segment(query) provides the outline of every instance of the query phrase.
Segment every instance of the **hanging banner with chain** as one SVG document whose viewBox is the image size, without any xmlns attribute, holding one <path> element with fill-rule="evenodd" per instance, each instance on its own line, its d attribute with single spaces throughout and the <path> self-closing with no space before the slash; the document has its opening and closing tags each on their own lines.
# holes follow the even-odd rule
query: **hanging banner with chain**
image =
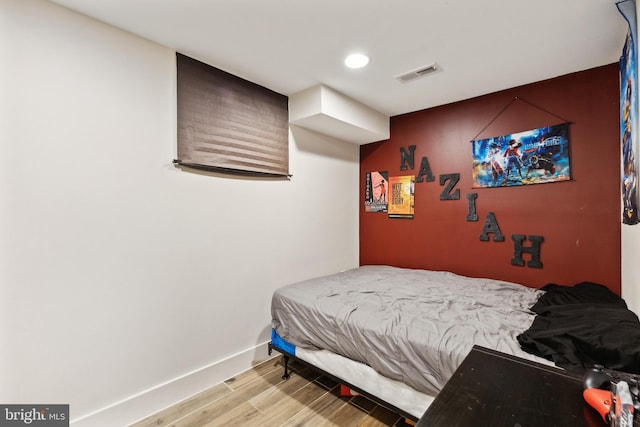
<svg viewBox="0 0 640 427">
<path fill-rule="evenodd" d="M 568 122 L 516 133 L 472 141 L 473 163 L 473 188 L 516 186 L 564 181 L 570 180 Z"/>
</svg>

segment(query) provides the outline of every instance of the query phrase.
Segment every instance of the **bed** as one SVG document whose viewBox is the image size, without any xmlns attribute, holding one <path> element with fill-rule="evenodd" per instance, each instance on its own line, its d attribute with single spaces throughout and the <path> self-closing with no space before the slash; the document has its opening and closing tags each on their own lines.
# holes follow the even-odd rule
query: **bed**
<svg viewBox="0 0 640 427">
<path fill-rule="evenodd" d="M 351 387 L 413 420 L 418 419 L 473 347 L 478 345 L 553 366 L 558 360 L 543 331 L 535 330 L 534 320 L 543 316 L 531 310 L 535 305 L 544 314 L 553 306 L 577 302 L 564 294 L 535 289 L 499 280 L 461 276 L 450 272 L 400 268 L 389 266 L 362 266 L 354 269 L 285 286 L 274 292 L 271 305 L 273 330 L 270 348 L 313 365 Z M 548 294 L 562 296 L 541 304 L 541 297 Z M 612 304 L 622 300 L 613 295 Z M 602 302 L 602 296 L 596 293 L 595 299 Z M 627 311 L 626 305 L 614 308 Z M 546 322 L 539 329 L 546 330 Z"/>
</svg>

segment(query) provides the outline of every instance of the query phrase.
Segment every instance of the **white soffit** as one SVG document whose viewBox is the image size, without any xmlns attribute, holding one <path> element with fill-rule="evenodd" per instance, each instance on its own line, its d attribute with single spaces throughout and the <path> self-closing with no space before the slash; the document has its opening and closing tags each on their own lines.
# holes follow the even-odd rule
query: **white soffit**
<svg viewBox="0 0 640 427">
<path fill-rule="evenodd" d="M 390 135 L 389 117 L 324 85 L 318 85 L 297 93 L 289 97 L 289 119 L 291 124 L 299 126 L 349 142 L 361 145 L 382 140 L 388 139 Z"/>
</svg>

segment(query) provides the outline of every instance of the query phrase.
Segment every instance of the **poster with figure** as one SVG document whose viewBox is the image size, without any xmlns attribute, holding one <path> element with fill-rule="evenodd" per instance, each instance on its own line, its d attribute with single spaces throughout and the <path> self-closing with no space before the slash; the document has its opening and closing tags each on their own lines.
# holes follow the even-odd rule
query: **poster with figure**
<svg viewBox="0 0 640 427">
<path fill-rule="evenodd" d="M 388 206 L 388 171 L 376 171 L 374 172 L 367 172 L 365 176 L 365 212 L 387 212 Z"/>
<path fill-rule="evenodd" d="M 412 176 L 397 176 L 389 178 L 389 195 L 388 217 L 391 218 L 399 218 L 414 219 L 414 200 L 415 176 L 411 175 Z"/>
<path fill-rule="evenodd" d="M 638 212 L 637 165 L 636 155 L 638 140 L 638 118 L 637 69 L 636 24 L 636 13 L 635 2 L 630 0 L 617 3 L 618 9 L 627 21 L 629 28 L 620 60 L 620 116 L 621 160 L 621 197 L 623 202 L 622 223 L 632 225 L 640 222 Z"/>
<path fill-rule="evenodd" d="M 562 123 L 531 130 L 484 139 L 472 141 L 473 161 L 473 188 L 516 186 L 546 183 L 570 180 L 569 144 L 568 137 L 568 123 Z"/>
</svg>

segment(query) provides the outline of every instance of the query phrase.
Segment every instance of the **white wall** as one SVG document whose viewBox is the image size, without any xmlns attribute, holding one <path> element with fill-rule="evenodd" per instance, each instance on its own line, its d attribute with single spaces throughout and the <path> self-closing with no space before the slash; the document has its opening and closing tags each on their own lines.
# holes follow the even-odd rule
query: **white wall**
<svg viewBox="0 0 640 427">
<path fill-rule="evenodd" d="M 632 226 L 628 226 L 623 224 L 621 241 L 622 245 L 622 296 L 627 303 L 628 307 L 638 315 L 640 315 L 640 265 L 638 261 L 640 254 L 640 225 Z"/>
<path fill-rule="evenodd" d="M 171 165 L 176 152 L 175 91 L 175 53 L 171 50 L 41 0 L 0 0 L 0 149 L 0 403 L 70 403 L 73 425 L 117 425 L 129 422 L 246 369 L 252 361 L 265 357 L 270 325 L 270 295 L 276 287 L 305 278 L 353 267 L 358 264 L 358 197 L 359 147 L 296 128 L 290 134 L 291 181 L 256 180 L 182 172 Z"/>
<path fill-rule="evenodd" d="M 622 224 L 621 233 L 621 253 L 622 269 L 621 273 L 622 279 L 622 296 L 625 300 L 629 308 L 640 316 L 640 264 L 639 260 L 640 254 L 640 225 L 635 225 L 631 226 Z M 640 140 L 640 131 L 635 128 L 635 134 L 636 140 Z"/>
</svg>

